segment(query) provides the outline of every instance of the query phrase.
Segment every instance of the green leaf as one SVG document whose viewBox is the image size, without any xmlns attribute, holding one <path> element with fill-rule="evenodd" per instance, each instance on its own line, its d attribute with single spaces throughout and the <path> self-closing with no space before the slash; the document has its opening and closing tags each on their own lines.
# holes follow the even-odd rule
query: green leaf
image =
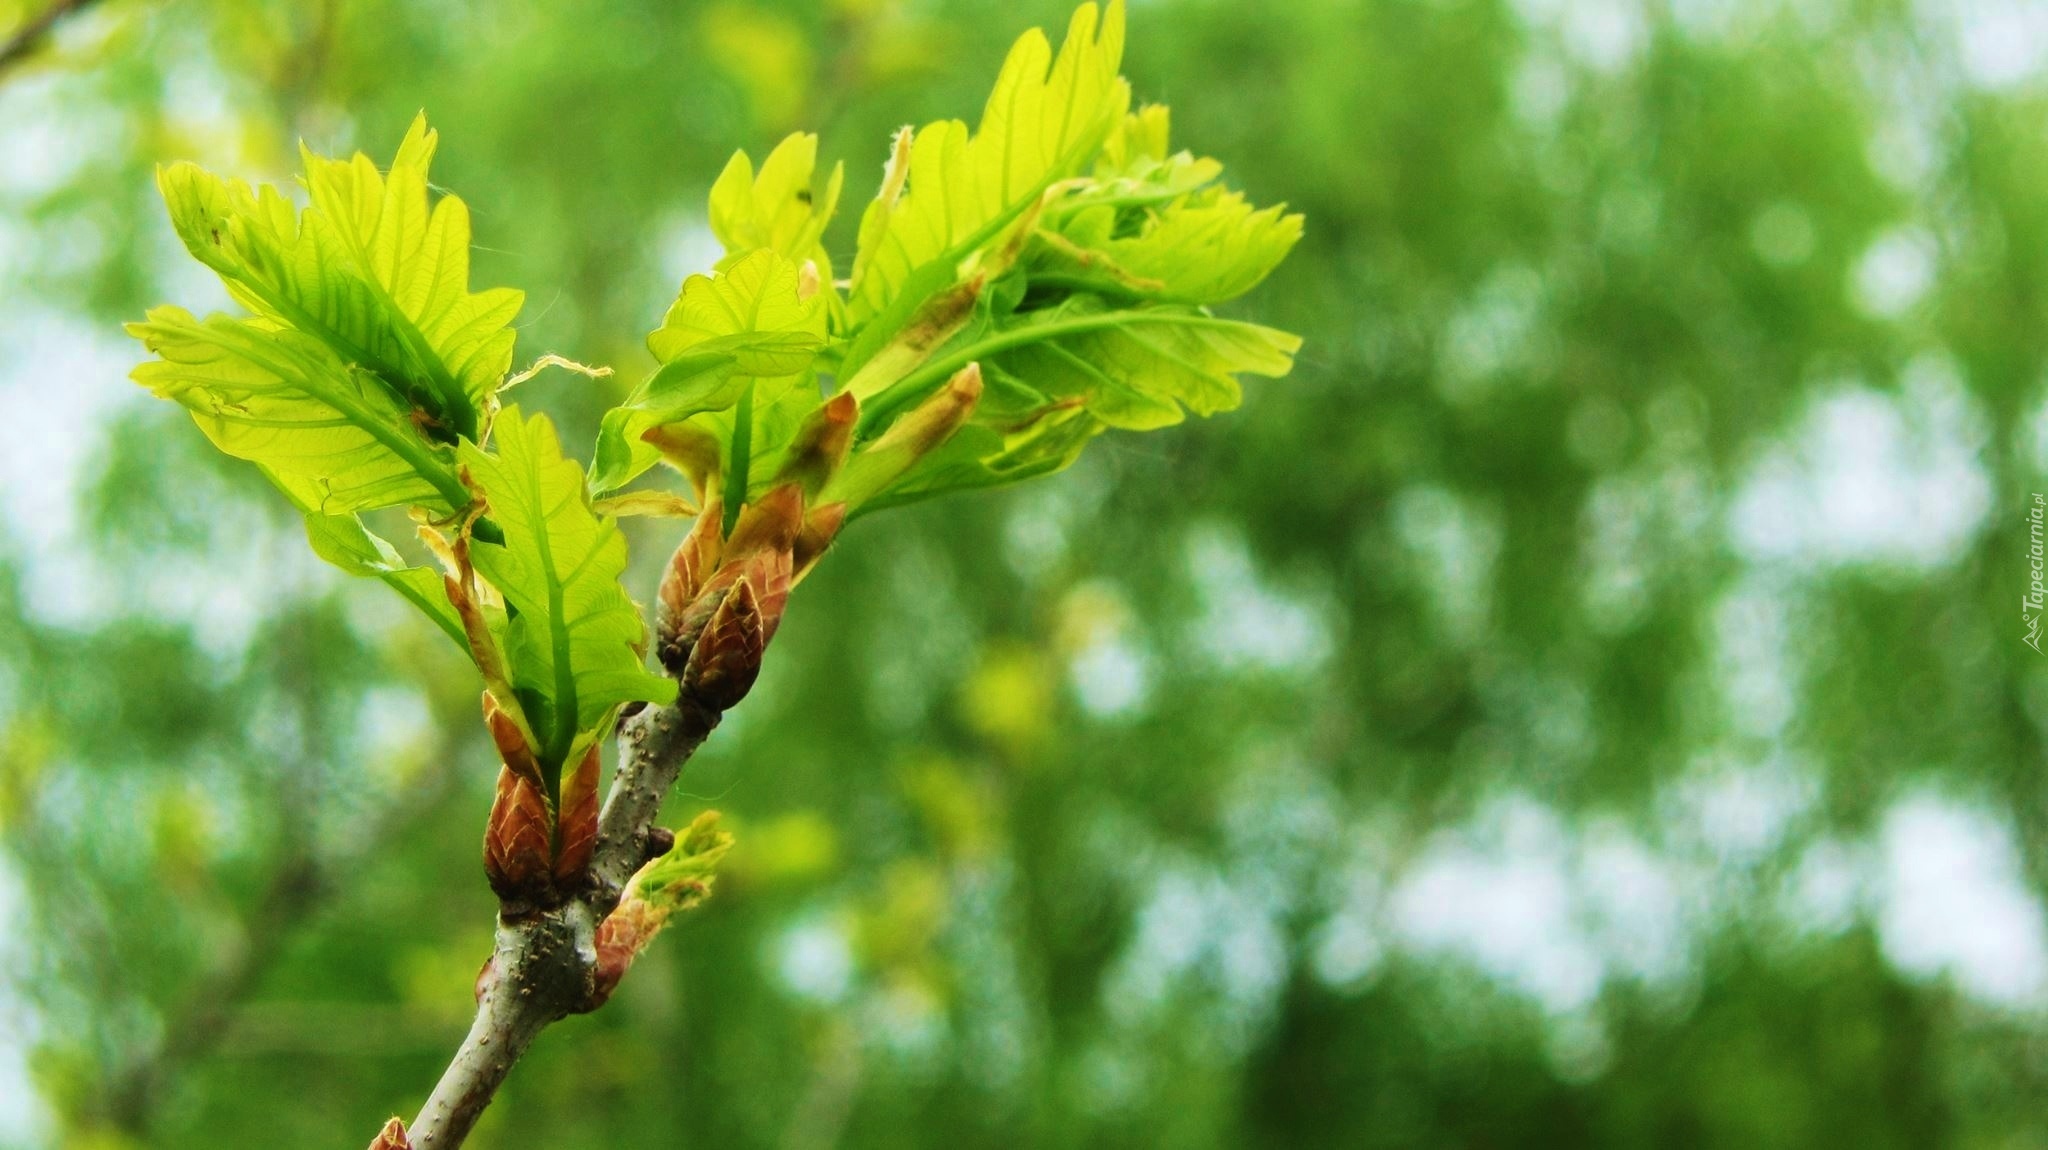
<svg viewBox="0 0 2048 1150">
<path fill-rule="evenodd" d="M 274 187 L 226 181 L 185 162 L 160 170 L 158 178 L 175 230 L 191 254 L 218 273 L 235 299 L 262 317 L 322 342 L 342 361 L 373 375 L 407 407 L 420 410 L 420 425 L 442 442 L 483 438 L 498 386 L 510 365 L 516 333 L 508 326 L 520 308 L 523 294 L 506 288 L 471 294 L 467 289 L 470 228 L 467 208 L 453 195 L 429 205 L 428 167 L 438 139 L 421 117 L 415 120 L 387 176 L 364 154 L 336 161 L 302 151 L 310 205 L 300 212 Z"/>
<path fill-rule="evenodd" d="M 821 193 L 812 187 L 818 138 L 808 133 L 794 133 L 784 139 L 763 162 L 757 175 L 745 151 L 736 152 L 712 187 L 709 200 L 709 227 L 733 259 L 762 248 L 772 249 L 799 265 L 808 260 L 815 262 L 822 281 L 831 282 L 832 264 L 821 238 L 834 213 L 843 182 L 843 165 L 835 165 Z"/>
<path fill-rule="evenodd" d="M 1106 205 L 1074 216 L 1064 237 L 1069 244 L 1044 246 L 1033 259 L 1034 282 L 1041 285 L 1062 278 L 1070 285 L 1151 299 L 1209 305 L 1238 297 L 1257 285 L 1284 259 L 1302 235 L 1302 216 L 1285 213 L 1282 206 L 1254 210 L 1241 194 L 1213 188 L 1174 201 L 1155 213 L 1147 213 L 1139 232 L 1120 238 L 1111 233 L 1116 210 Z"/>
<path fill-rule="evenodd" d="M 421 436 L 408 406 L 368 373 L 339 359 L 327 344 L 269 319 L 238 320 L 216 315 L 201 322 L 179 307 L 153 308 L 145 322 L 126 326 L 159 359 L 136 366 L 131 377 L 161 397 L 180 403 L 222 452 L 254 462 L 302 509 L 333 515 L 412 503 L 445 513 L 469 502 L 455 471 L 450 452 Z"/>
<path fill-rule="evenodd" d="M 1280 377 L 1290 371 L 1300 337 L 1264 326 L 1214 317 L 1202 309 L 1166 306 L 1115 310 L 1094 296 L 1075 296 L 1054 308 L 1012 315 L 922 366 L 877 398 L 871 409 L 885 419 L 970 362 L 981 363 L 990 394 L 977 411 L 977 422 L 1017 420 L 1065 401 L 1076 403 L 1107 426 L 1131 430 L 1149 430 L 1180 423 L 1186 409 L 1205 416 L 1234 408 L 1242 401 L 1238 374 Z"/>
<path fill-rule="evenodd" d="M 1106 428 L 1081 405 L 1053 405 L 1037 413 L 1002 425 L 969 424 L 879 494 L 856 508 L 856 516 L 953 492 L 1006 485 L 1064 470 L 1076 461 L 1088 442 Z"/>
<path fill-rule="evenodd" d="M 815 297 L 807 301 L 800 296 L 801 270 L 789 257 L 769 247 L 747 253 L 715 276 L 690 276 L 660 326 L 648 336 L 648 347 L 658 360 L 668 363 L 685 353 L 724 340 L 736 348 L 767 348 L 770 358 L 744 367 L 751 375 L 787 374 L 803 370 L 822 341 L 825 318 Z"/>
<path fill-rule="evenodd" d="M 606 727 L 621 704 L 638 699 L 663 704 L 675 698 L 676 683 L 646 670 L 641 653 L 646 639 L 640 614 L 618 581 L 628 563 L 626 543 L 613 521 L 593 513 L 579 465 L 563 457 L 553 425 L 543 414 L 524 419 L 514 407 L 501 414 L 491 453 L 464 442 L 460 458 L 486 496 L 491 514 L 505 536 L 502 544 L 472 541 L 470 554 L 477 571 L 503 594 L 510 616 L 504 641 L 511 676 L 527 720 L 541 742 L 543 769 L 558 770 L 580 735 Z"/>
<path fill-rule="evenodd" d="M 1073 397 L 1082 400 L 1090 414 L 1113 428 L 1146 430 L 1179 423 L 1185 409 L 1204 416 L 1236 408 L 1243 398 L 1237 374 L 1277 377 L 1287 375 L 1301 340 L 1294 335 L 1259 325 L 1216 318 L 1197 309 L 1160 307 L 1124 311 L 1110 310 L 1088 297 L 1078 297 L 1057 309 L 1029 314 L 1018 325 L 987 340 L 986 365 L 1051 400 Z"/>
<path fill-rule="evenodd" d="M 1033 283 L 1041 288 L 1053 284 L 1132 297 L 1195 304 L 1212 304 L 1235 298 L 1259 283 L 1282 261 L 1302 235 L 1302 216 L 1286 214 L 1283 206 L 1255 210 L 1242 195 L 1213 185 L 1223 169 L 1216 161 L 1167 152 L 1171 114 L 1162 106 L 1149 106 L 1126 117 L 1098 156 L 1095 181 L 1053 208 L 1030 261 Z"/>
<path fill-rule="evenodd" d="M 435 568 L 408 565 L 390 543 L 366 529 L 357 515 L 328 515 L 309 510 L 304 512 L 307 535 L 313 550 L 322 558 L 352 575 L 380 579 L 419 609 L 469 657 L 470 650 L 459 618 L 443 587 L 443 574 Z"/>
<path fill-rule="evenodd" d="M 1077 9 L 1056 60 L 1042 31 L 1034 29 L 1018 40 L 1006 60 L 974 135 L 959 121 L 940 121 L 917 131 L 905 157 L 899 153 L 880 195 L 864 213 L 848 303 L 849 318 L 858 324 L 888 312 L 885 322 L 899 326 L 930 291 L 952 283 L 952 267 L 997 236 L 1060 179 L 1081 175 L 1128 108 L 1130 88 L 1118 74 L 1125 29 L 1122 0 L 1113 0 L 1101 16 L 1092 2 Z M 904 291 L 916 272 L 938 262 L 944 274 L 917 293 Z"/>
<path fill-rule="evenodd" d="M 600 427 L 592 483 L 599 492 L 615 491 L 659 461 L 659 452 L 642 438 L 648 430 L 732 407 L 755 381 L 764 381 L 756 401 L 770 402 L 806 377 L 824 343 L 825 314 L 817 297 L 801 299 L 801 270 L 783 254 L 766 247 L 746 255 L 715 276 L 690 276 L 660 327 L 648 337 L 649 349 L 664 362 L 622 405 L 607 412 Z"/>
</svg>

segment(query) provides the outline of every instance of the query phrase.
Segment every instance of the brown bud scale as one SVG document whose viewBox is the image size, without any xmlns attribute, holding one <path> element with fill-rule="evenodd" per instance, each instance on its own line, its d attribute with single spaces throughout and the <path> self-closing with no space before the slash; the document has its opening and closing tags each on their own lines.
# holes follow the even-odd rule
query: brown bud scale
<svg viewBox="0 0 2048 1150">
<path fill-rule="evenodd" d="M 572 886 L 582 877 L 589 863 L 598 831 L 599 806 L 597 792 L 599 772 L 599 749 L 594 741 L 575 768 L 563 777 L 556 833 L 557 842 L 553 875 L 559 885 Z"/>
</svg>

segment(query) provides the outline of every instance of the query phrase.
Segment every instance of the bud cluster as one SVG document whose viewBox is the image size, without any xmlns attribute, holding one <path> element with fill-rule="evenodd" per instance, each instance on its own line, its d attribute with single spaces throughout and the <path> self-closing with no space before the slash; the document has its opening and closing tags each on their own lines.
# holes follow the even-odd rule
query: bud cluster
<svg viewBox="0 0 2048 1150">
<path fill-rule="evenodd" d="M 689 696 L 714 714 L 733 706 L 747 694 L 758 675 L 762 653 L 778 627 L 792 586 L 808 573 L 836 537 L 852 509 L 880 493 L 953 435 L 970 417 L 982 391 L 979 366 L 971 364 L 857 452 L 851 449 L 861 413 L 856 395 L 844 390 L 823 404 L 802 424 L 767 492 L 742 507 L 729 534 L 724 533 L 723 497 L 708 497 L 691 533 L 675 552 L 658 592 L 656 656 Z M 651 431 L 648 437 L 673 458 L 695 442 L 674 426 Z"/>
<path fill-rule="evenodd" d="M 581 887 L 598 834 L 598 743 L 590 741 L 561 777 L 559 799 L 551 798 L 534 749 L 522 726 L 487 690 L 483 697 L 484 718 L 503 763 L 484 841 L 484 865 L 491 885 L 509 912 L 557 904 Z"/>
</svg>

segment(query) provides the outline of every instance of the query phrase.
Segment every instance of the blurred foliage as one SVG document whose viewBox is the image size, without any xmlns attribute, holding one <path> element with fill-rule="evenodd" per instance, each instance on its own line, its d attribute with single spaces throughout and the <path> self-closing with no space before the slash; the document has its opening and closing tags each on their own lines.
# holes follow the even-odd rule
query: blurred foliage
<svg viewBox="0 0 2048 1150">
<path fill-rule="evenodd" d="M 738 837 L 716 897 L 645 956 L 610 1007 L 547 1034 L 487 1119 L 476 1146 L 1315 1146 L 2012 1147 L 2046 1145 L 2048 796 L 2040 780 L 2048 681 L 2012 610 L 2026 580 L 2024 502 L 2047 465 L 2048 83 L 2000 50 L 2037 33 L 1940 1 L 1157 0 L 1134 7 L 1126 74 L 1261 203 L 1285 201 L 1310 220 L 1301 248 L 1256 297 L 1258 314 L 1307 337 L 1299 368 L 1230 416 L 1098 451 L 1056 482 L 883 514 L 837 548 L 795 599 L 764 680 L 685 776 L 670 822 L 715 801 Z M 1066 0 L 487 4 L 341 0 L 99 0 L 0 78 L 0 384 L 0 835 L 7 980 L 0 1025 L 2 1126 L 31 1146 L 353 1145 L 418 1102 L 461 1032 L 492 909 L 476 857 L 491 775 L 466 669 L 383 591 L 323 572 L 254 478 L 134 393 L 118 325 L 151 303 L 220 304 L 177 254 L 150 178 L 169 159 L 280 180 L 299 136 L 323 151 L 385 146 L 424 107 L 444 135 L 436 176 L 475 211 L 474 283 L 526 290 L 521 345 L 619 368 L 611 381 L 546 377 L 521 389 L 578 443 L 650 363 L 638 342 L 683 278 L 716 258 L 699 207 L 728 154 L 806 127 L 863 202 L 895 126 L 971 111 L 1005 46 L 1026 24 L 1063 25 Z M 632 587 L 645 599 L 673 528 L 634 523 Z M 855 211 L 826 237 L 843 267 Z"/>
</svg>

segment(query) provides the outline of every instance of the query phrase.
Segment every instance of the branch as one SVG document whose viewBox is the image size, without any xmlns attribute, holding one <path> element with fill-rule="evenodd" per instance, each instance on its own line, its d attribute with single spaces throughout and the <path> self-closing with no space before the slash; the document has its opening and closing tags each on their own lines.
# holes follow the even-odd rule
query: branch
<svg viewBox="0 0 2048 1150">
<path fill-rule="evenodd" d="M 49 6 L 20 26 L 4 43 L 0 43 L 0 72 L 5 72 L 37 49 L 61 19 L 92 4 L 96 0 L 55 0 Z"/>
<path fill-rule="evenodd" d="M 788 482 L 745 507 L 729 537 L 722 533 L 719 503 L 711 499 L 669 564 L 659 591 L 653 651 L 679 689 L 675 704 L 633 711 L 621 723 L 619 767 L 601 812 L 588 863 L 566 889 L 544 879 L 533 902 L 510 879 L 502 886 L 495 950 L 478 981 L 479 1007 L 472 1029 L 412 1126 L 412 1150 L 452 1150 L 462 1144 L 513 1066 L 543 1029 L 570 1014 L 592 1011 L 603 1003 L 637 950 L 661 927 L 625 914 L 619 929 L 640 935 L 621 957 L 617 934 L 607 935 L 602 967 L 598 937 L 637 871 L 676 844 L 672 835 L 653 826 L 662 800 L 724 713 L 750 692 L 788 597 L 795 544 L 803 520 L 800 487 Z M 485 843 L 489 854 L 499 820 L 496 813 Z M 501 779 L 514 778 L 509 758 Z"/>
<path fill-rule="evenodd" d="M 652 826 L 662 799 L 720 717 L 686 691 L 676 705 L 641 711 L 624 722 L 620 734 L 620 766 L 600 816 L 600 828 L 587 891 L 559 906 L 499 920 L 493 954 L 480 978 L 478 1010 L 471 1029 L 410 1129 L 410 1141 L 415 1150 L 449 1150 L 462 1144 L 512 1068 L 544 1028 L 571 1014 L 586 1012 L 602 1001 L 596 985 L 596 929 L 617 905 L 627 880 L 647 861 L 668 847 Z"/>
<path fill-rule="evenodd" d="M 516 1062 L 546 1026 L 589 1007 L 596 963 L 595 932 L 597 921 L 587 904 L 579 900 L 515 923 L 500 919 L 494 952 L 481 980 L 482 992 L 472 1027 L 410 1129 L 411 1145 L 418 1150 L 460 1147 Z"/>
<path fill-rule="evenodd" d="M 719 722 L 720 714 L 706 707 L 686 691 L 673 706 L 645 710 L 627 721 L 620 733 L 620 767 L 599 817 L 599 835 L 591 863 L 592 892 L 585 898 L 603 915 L 615 908 L 627 880 L 647 860 L 662 851 L 653 849 L 653 823 L 662 801 L 677 780 L 683 767 Z"/>
</svg>

